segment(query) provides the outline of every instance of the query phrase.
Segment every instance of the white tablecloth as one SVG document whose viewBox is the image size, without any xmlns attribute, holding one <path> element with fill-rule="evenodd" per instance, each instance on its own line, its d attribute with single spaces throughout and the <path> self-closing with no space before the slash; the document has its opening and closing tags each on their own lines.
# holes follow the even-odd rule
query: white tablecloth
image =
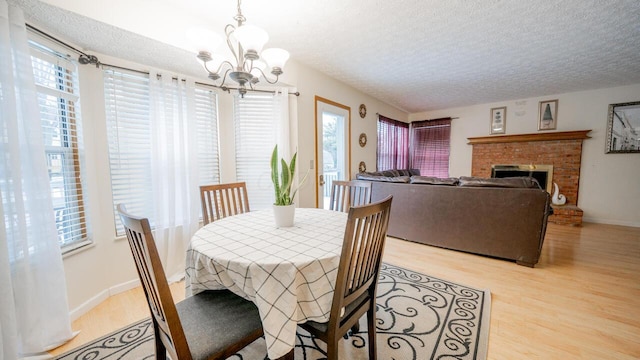
<svg viewBox="0 0 640 360">
<path fill-rule="evenodd" d="M 196 232 L 191 240 L 186 259 L 186 296 L 210 289 L 226 288 L 254 302 L 258 307 L 262 320 L 269 357 L 273 359 L 284 355 L 294 348 L 297 324 L 310 320 L 322 322 L 328 321 L 347 217 L 346 213 L 319 209 L 296 208 L 294 227 L 276 228 L 272 210 L 258 211 L 232 216 L 210 223 Z"/>
</svg>

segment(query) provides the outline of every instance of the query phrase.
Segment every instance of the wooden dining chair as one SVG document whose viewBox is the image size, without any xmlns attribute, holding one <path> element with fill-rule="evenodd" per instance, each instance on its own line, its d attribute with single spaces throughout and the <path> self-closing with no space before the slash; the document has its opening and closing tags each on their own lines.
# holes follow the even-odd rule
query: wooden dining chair
<svg viewBox="0 0 640 360">
<path fill-rule="evenodd" d="M 250 210 L 246 186 L 245 182 L 230 183 L 200 186 L 201 203 L 203 219 L 205 225 L 211 222 L 225 217 L 239 214 L 251 211 Z"/>
<path fill-rule="evenodd" d="M 381 264 L 382 255 L 386 237 L 392 197 L 389 196 L 382 201 L 357 207 L 351 207 L 349 211 L 340 261 L 338 269 L 335 288 L 329 321 L 325 323 L 310 321 L 299 325 L 304 329 L 327 344 L 327 360 L 338 360 L 338 345 L 341 337 L 357 324 L 362 315 L 367 314 L 367 320 L 369 351 L 369 359 L 376 359 L 376 328 L 375 324 L 376 310 L 376 292 Z"/>
<path fill-rule="evenodd" d="M 156 359 L 166 360 L 167 352 L 172 359 L 188 360 L 195 359 L 226 359 L 263 335 L 262 323 L 257 308 L 253 303 L 238 296 L 228 290 L 204 291 L 175 304 L 172 297 L 150 228 L 148 219 L 136 217 L 127 213 L 123 205 L 119 204 L 117 208 L 124 227 L 152 317 L 155 339 L 155 349 Z"/>
<path fill-rule="evenodd" d="M 330 198 L 330 210 L 348 212 L 351 206 L 358 206 L 368 204 L 371 202 L 371 191 L 372 187 L 371 182 L 359 180 L 345 181 L 333 180 Z"/>
</svg>

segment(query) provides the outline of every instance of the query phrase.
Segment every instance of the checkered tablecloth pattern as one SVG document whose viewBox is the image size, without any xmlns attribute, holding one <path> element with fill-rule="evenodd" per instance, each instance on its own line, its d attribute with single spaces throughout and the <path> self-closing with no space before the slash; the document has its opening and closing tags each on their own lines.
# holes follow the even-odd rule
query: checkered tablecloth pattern
<svg viewBox="0 0 640 360">
<path fill-rule="evenodd" d="M 328 321 L 347 217 L 347 213 L 311 208 L 296 208 L 294 227 L 276 228 L 272 210 L 264 210 L 232 216 L 208 224 L 195 233 L 191 240 L 186 259 L 186 296 L 206 290 L 227 288 L 257 304 L 263 324 L 269 357 L 273 359 L 285 355 L 295 347 L 296 324 L 311 320 L 322 322 Z"/>
</svg>

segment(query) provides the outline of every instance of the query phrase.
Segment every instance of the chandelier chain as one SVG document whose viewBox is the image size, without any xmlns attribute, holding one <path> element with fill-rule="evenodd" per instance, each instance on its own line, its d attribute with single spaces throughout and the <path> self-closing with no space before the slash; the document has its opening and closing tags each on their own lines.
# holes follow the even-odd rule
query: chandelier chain
<svg viewBox="0 0 640 360">
<path fill-rule="evenodd" d="M 242 13 L 241 8 L 241 0 L 238 0 L 237 3 L 237 15 L 234 16 L 234 21 L 235 19 L 238 23 L 238 26 L 241 26 L 246 20 L 246 19 Z"/>
</svg>

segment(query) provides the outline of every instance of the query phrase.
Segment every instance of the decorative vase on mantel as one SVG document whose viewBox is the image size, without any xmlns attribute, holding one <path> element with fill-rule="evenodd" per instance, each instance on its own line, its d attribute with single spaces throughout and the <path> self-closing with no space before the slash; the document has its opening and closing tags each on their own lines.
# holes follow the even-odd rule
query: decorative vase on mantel
<svg viewBox="0 0 640 360">
<path fill-rule="evenodd" d="M 290 205 L 273 205 L 273 210 L 275 222 L 277 228 L 290 227 L 294 226 L 295 208 L 295 203 Z"/>
</svg>

